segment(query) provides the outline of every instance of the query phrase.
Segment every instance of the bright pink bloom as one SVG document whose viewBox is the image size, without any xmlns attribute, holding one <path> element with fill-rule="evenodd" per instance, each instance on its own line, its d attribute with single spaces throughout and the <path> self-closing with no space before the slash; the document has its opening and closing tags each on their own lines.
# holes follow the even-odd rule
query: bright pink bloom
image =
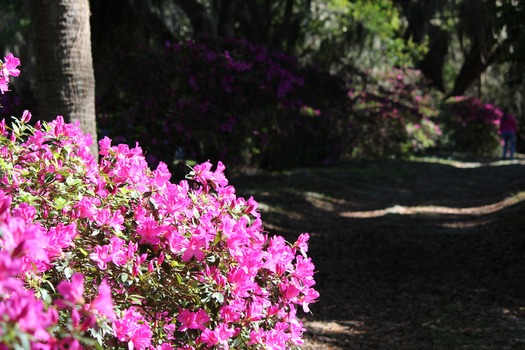
<svg viewBox="0 0 525 350">
<path fill-rule="evenodd" d="M 202 330 L 206 329 L 205 324 L 209 322 L 210 318 L 205 311 L 201 309 L 195 313 L 185 309 L 183 309 L 177 317 L 177 321 L 178 321 L 182 324 L 179 328 L 179 331 L 185 331 L 188 329 L 198 329 Z"/>
<path fill-rule="evenodd" d="M 6 300 L 0 303 L 0 315 L 2 315 L 2 319 L 13 322 L 16 322 L 20 330 L 33 335 L 39 340 L 49 340 L 49 335 L 46 330 L 54 319 L 52 316 L 53 312 L 44 310 L 44 305 L 42 301 L 37 299 L 31 291 L 27 290 L 21 290 L 15 293 L 14 293 Z"/>
<path fill-rule="evenodd" d="M 112 258 L 109 251 L 111 247 L 107 245 L 103 246 L 98 246 L 98 245 L 94 248 L 94 252 L 90 254 L 90 258 L 94 261 L 97 262 L 97 266 L 104 271 L 107 267 L 107 262 L 111 261 L 113 259 Z"/>
<path fill-rule="evenodd" d="M 20 203 L 17 207 L 12 210 L 12 213 L 13 217 L 18 217 L 22 219 L 27 223 L 31 223 L 34 219 L 36 214 L 36 209 L 32 206 L 24 202 Z"/>
<path fill-rule="evenodd" d="M 151 343 L 152 332 L 144 317 L 132 307 L 124 312 L 122 317 L 113 322 L 113 326 L 114 334 L 120 341 L 128 343 L 128 348 L 133 349 L 135 348 L 139 350 L 147 349 Z"/>
<path fill-rule="evenodd" d="M 311 288 L 307 288 L 307 289 L 302 291 L 302 295 L 299 299 L 299 303 L 300 303 L 302 307 L 304 312 L 306 313 L 310 312 L 309 304 L 316 302 L 320 295 L 317 291 Z"/>
<path fill-rule="evenodd" d="M 3 234 L 0 240 L 0 247 L 9 251 L 12 251 L 13 257 L 25 255 L 26 260 L 24 270 L 32 270 L 31 263 L 49 263 L 49 257 L 44 248 L 47 246 L 47 238 L 44 236 L 42 227 L 38 225 L 30 225 L 26 226 L 24 220 L 17 218 L 11 218 L 8 222 L 0 224 L 0 230 Z"/>
<path fill-rule="evenodd" d="M 116 211 L 112 213 L 109 209 L 103 209 L 99 210 L 96 216 L 96 221 L 99 225 L 112 227 L 115 231 L 119 232 L 124 229 L 123 222 L 124 224 L 124 219 L 120 211 Z"/>
<path fill-rule="evenodd" d="M 255 290 L 257 287 L 257 283 L 254 282 L 252 276 L 248 275 L 244 269 L 240 268 L 234 268 L 228 275 L 228 281 L 231 285 L 231 289 L 232 293 L 235 297 L 240 297 L 245 298 L 249 296 L 251 291 Z"/>
<path fill-rule="evenodd" d="M 149 243 L 153 245 L 157 245 L 160 241 L 160 235 L 162 232 L 162 227 L 152 218 L 149 217 L 138 223 L 137 232 L 141 237 L 141 242 Z"/>
<path fill-rule="evenodd" d="M 84 304 L 84 298 L 83 296 L 84 292 L 84 276 L 79 273 L 74 273 L 71 278 L 71 282 L 67 281 L 63 281 L 58 284 L 57 288 L 63 299 L 64 300 L 59 300 L 59 306 L 63 307 L 68 306 L 67 302 L 74 305 Z"/>
<path fill-rule="evenodd" d="M 226 350 L 230 349 L 229 345 L 228 340 L 238 332 L 230 326 L 229 328 L 227 324 L 221 323 L 214 330 L 206 329 L 202 333 L 200 338 L 202 342 L 203 342 L 209 347 L 214 346 L 212 345 L 220 344 L 220 349 Z"/>
<path fill-rule="evenodd" d="M 32 116 L 31 112 L 27 111 L 29 110 L 24 110 L 21 120 L 22 123 L 28 123 L 30 120 Z"/>
<path fill-rule="evenodd" d="M 17 276 L 22 270 L 22 263 L 20 259 L 14 258 L 8 252 L 0 250 L 0 294 L 3 290 L 10 291 L 14 291 L 22 289 L 23 285 L 22 281 L 13 277 Z"/>
<path fill-rule="evenodd" d="M 306 253 L 308 252 L 308 241 L 310 237 L 308 233 L 302 233 L 298 238 L 294 246 L 298 249 L 303 256 L 304 257 L 306 257 Z"/>
<path fill-rule="evenodd" d="M 57 346 L 57 350 L 67 350 L 65 349 L 72 350 L 80 350 L 84 349 L 80 342 L 75 338 L 73 337 L 66 337 L 68 338 L 61 339 Z"/>
<path fill-rule="evenodd" d="M 105 137 L 99 141 L 99 154 L 103 156 L 108 155 L 111 148 L 111 138 L 110 140 L 107 136 Z"/>
<path fill-rule="evenodd" d="M 95 298 L 91 304 L 91 308 L 98 311 L 101 315 L 105 315 L 109 319 L 113 321 L 116 319 L 115 314 L 113 308 L 113 304 L 111 296 L 111 289 L 105 278 L 99 286 L 99 295 Z"/>
<path fill-rule="evenodd" d="M 140 324 L 133 334 L 132 334 L 128 343 L 128 348 L 140 350 L 149 349 L 151 342 L 152 333 L 151 329 L 148 324 Z M 133 346 L 129 345 L 131 342 Z"/>
<path fill-rule="evenodd" d="M 46 249 L 50 257 L 60 256 L 62 249 L 70 247 L 74 247 L 73 240 L 77 237 L 78 233 L 76 223 L 74 222 L 68 225 L 64 225 L 63 223 L 59 223 L 56 227 L 51 227 L 47 234 L 48 243 Z"/>
<path fill-rule="evenodd" d="M 200 164 L 195 165 L 190 175 L 192 175 L 194 180 L 200 183 L 206 187 L 210 185 L 216 190 L 227 185 L 228 182 L 224 174 L 225 167 L 223 163 L 219 161 L 215 172 L 211 171 L 212 164 L 208 160 L 207 162 Z"/>
<path fill-rule="evenodd" d="M 302 284 L 309 287 L 315 284 L 313 277 L 315 268 L 310 258 L 305 259 L 303 256 L 298 256 L 296 262 L 296 269 L 292 272 L 292 276 L 296 278 L 296 280 L 301 281 Z"/>
<path fill-rule="evenodd" d="M 197 261 L 202 261 L 206 255 L 203 251 L 206 242 L 204 238 L 198 238 L 193 235 L 186 244 L 186 249 L 183 254 L 182 260 L 186 262 L 191 260 L 194 256 Z"/>
<path fill-rule="evenodd" d="M 181 311 L 177 317 L 177 321 L 181 323 L 181 326 L 179 327 L 179 331 L 185 331 L 188 329 L 194 329 L 198 328 L 198 326 L 195 321 L 195 314 L 192 312 L 186 309 L 185 309 Z"/>
<path fill-rule="evenodd" d="M 8 54 L 8 55 L 4 57 L 4 62 L 2 71 L 1 71 L 4 76 L 4 77 L 13 76 L 17 77 L 20 73 L 20 70 L 16 68 L 20 65 L 20 60 L 11 53 Z"/>
</svg>

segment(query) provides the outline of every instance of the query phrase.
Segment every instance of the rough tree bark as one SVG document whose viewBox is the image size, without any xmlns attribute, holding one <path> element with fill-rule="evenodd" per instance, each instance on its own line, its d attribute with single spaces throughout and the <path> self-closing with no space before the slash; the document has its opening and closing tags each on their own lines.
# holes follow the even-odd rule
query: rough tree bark
<svg viewBox="0 0 525 350">
<path fill-rule="evenodd" d="M 34 0 L 35 20 L 37 87 L 38 116 L 42 119 L 47 120 L 53 119 L 58 115 L 62 115 L 68 122 L 80 121 L 80 125 L 83 131 L 91 135 L 93 140 L 91 150 L 93 154 L 97 154 L 96 120 L 95 113 L 95 82 L 92 57 L 90 30 L 90 13 L 89 0 Z"/>
</svg>

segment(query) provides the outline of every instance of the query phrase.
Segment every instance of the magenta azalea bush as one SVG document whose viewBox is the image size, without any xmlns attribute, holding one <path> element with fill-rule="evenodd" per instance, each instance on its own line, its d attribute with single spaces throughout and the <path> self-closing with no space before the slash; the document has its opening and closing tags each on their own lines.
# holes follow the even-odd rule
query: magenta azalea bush
<svg viewBox="0 0 525 350">
<path fill-rule="evenodd" d="M 345 87 L 327 89 L 326 85 L 334 85 L 325 76 L 301 69 L 295 57 L 269 51 L 246 41 L 228 40 L 201 40 L 167 42 L 162 50 L 139 48 L 133 48 L 125 52 L 112 52 L 110 57 L 96 67 L 98 79 L 97 120 L 101 136 L 112 135 L 121 142 L 133 145 L 137 140 L 148 151 L 147 160 L 153 167 L 161 160 L 174 170 L 174 163 L 191 160 L 201 162 L 210 159 L 215 162 L 219 160 L 236 167 L 283 168 L 297 166 L 317 165 L 334 157 L 339 147 L 338 140 L 325 135 L 332 133 L 339 121 L 334 112 L 344 107 Z M 136 67 L 141 67 L 141 75 L 149 77 L 137 84 Z M 319 114 L 303 112 L 317 110 Z"/>
<path fill-rule="evenodd" d="M 440 117 L 442 121 L 444 133 L 443 144 L 443 148 L 455 151 L 487 156 L 494 156 L 500 153 L 499 123 L 504 112 L 498 107 L 492 104 L 483 102 L 476 98 L 470 97 L 458 96 L 444 104 Z"/>
<path fill-rule="evenodd" d="M 294 244 L 289 244 L 281 236 L 271 236 L 264 231 L 256 200 L 237 197 L 224 175 L 225 166 L 220 161 L 214 171 L 210 162 L 195 165 L 183 181 L 172 184 L 167 166 L 161 162 L 154 171 L 149 169 L 140 146 L 114 145 L 107 136 L 99 142 L 100 158 L 99 162 L 89 153 L 90 137 L 82 133 L 77 124 L 66 124 L 61 116 L 49 123 L 28 124 L 32 114 L 26 111 L 20 120 L 15 119 L 10 126 L 2 119 L 0 127 L 0 348 L 47 349 L 117 348 L 138 349 L 295 349 L 302 344 L 303 326 L 297 316 L 298 306 L 306 313 L 319 296 L 314 287 L 314 266 L 308 256 L 308 234 L 302 234 Z"/>
<path fill-rule="evenodd" d="M 378 156 L 405 155 L 422 153 L 436 146 L 441 134 L 441 130 L 435 119 L 437 112 L 433 97 L 430 95 L 420 72 L 412 69 L 393 69 L 375 78 L 366 75 L 356 76 L 353 80 L 353 88 L 349 90 L 348 95 L 353 105 L 353 128 L 355 136 L 353 152 L 355 156 L 373 157 Z"/>
</svg>

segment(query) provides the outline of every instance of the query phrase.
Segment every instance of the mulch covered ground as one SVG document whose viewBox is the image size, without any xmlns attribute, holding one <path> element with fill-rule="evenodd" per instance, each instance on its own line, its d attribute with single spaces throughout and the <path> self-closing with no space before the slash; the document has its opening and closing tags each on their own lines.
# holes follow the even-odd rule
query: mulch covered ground
<svg viewBox="0 0 525 350">
<path fill-rule="evenodd" d="M 379 349 L 383 350 L 458 349 L 484 350 L 525 349 L 525 191 L 525 161 L 504 162 L 402 161 L 354 161 L 334 168 L 296 170 L 284 173 L 262 173 L 254 175 L 232 176 L 231 181 L 242 196 L 252 195 L 260 203 L 266 230 L 293 241 L 301 232 L 310 232 L 310 254 L 317 268 L 317 288 L 321 295 L 320 301 L 312 306 L 312 314 L 304 315 L 304 322 L 307 329 L 304 349 Z"/>
</svg>

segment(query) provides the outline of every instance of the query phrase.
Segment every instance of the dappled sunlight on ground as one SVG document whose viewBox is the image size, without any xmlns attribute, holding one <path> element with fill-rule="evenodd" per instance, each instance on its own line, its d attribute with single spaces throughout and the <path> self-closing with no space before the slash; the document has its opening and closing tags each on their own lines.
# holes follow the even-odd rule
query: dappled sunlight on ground
<svg viewBox="0 0 525 350">
<path fill-rule="evenodd" d="M 367 331 L 365 324 L 361 321 L 352 320 L 350 321 L 308 321 L 304 322 L 308 335 L 306 339 L 306 345 L 308 349 L 316 350 L 327 349 L 340 349 L 349 338 L 365 334 Z M 327 345 L 332 344 L 333 346 Z"/>
<path fill-rule="evenodd" d="M 435 158 L 425 157 L 415 158 L 411 160 L 415 162 L 432 163 L 436 163 L 453 166 L 454 167 L 464 169 L 476 168 L 485 167 L 504 166 L 513 165 L 525 165 L 525 155 L 518 154 L 515 159 L 511 160 L 502 160 L 472 161 L 465 161 L 449 159 Z"/>
<path fill-rule="evenodd" d="M 475 207 L 461 208 L 438 206 L 412 206 L 414 207 L 397 205 L 384 209 L 365 211 L 349 211 L 339 213 L 340 217 L 353 218 L 376 218 L 390 214 L 405 215 L 436 214 L 478 216 L 491 214 L 521 202 L 525 201 L 525 191 L 506 198 L 498 202 L 492 204 Z"/>
</svg>

